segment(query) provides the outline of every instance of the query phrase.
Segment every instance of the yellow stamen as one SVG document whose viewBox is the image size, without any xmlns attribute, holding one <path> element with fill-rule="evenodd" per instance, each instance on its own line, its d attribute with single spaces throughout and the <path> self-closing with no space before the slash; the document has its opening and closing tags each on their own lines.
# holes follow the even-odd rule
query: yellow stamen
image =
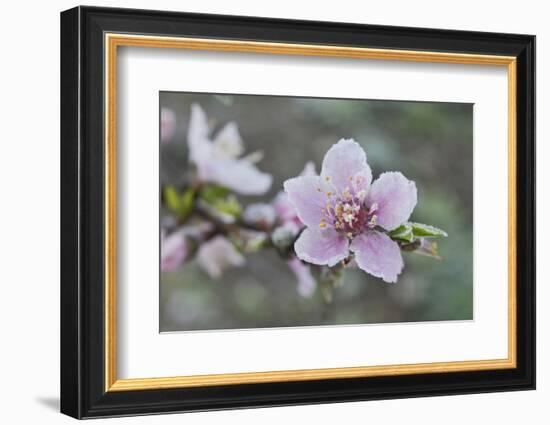
<svg viewBox="0 0 550 425">
<path fill-rule="evenodd" d="M 376 215 L 372 215 L 372 216 L 369 223 L 371 226 L 375 226 L 376 225 L 377 217 Z"/>
<path fill-rule="evenodd" d="M 347 199 L 348 197 L 349 199 L 350 195 L 349 189 L 347 186 L 342 193 L 343 198 Z"/>
</svg>

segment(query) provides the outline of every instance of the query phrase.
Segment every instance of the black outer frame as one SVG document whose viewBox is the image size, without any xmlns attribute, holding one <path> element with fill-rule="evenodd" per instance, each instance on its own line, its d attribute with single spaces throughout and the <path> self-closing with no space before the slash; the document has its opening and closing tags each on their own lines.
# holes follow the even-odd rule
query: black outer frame
<svg viewBox="0 0 550 425">
<path fill-rule="evenodd" d="M 84 418 L 283 405 L 288 405 L 535 389 L 535 36 L 523 35 L 348 24 L 109 8 L 77 7 L 61 13 L 61 412 L 76 418 Z M 104 53 L 103 34 L 110 32 L 310 44 L 517 56 L 517 368 L 506 370 L 442 373 L 297 382 L 250 384 L 197 388 L 114 392 L 104 392 L 104 142 Z"/>
</svg>

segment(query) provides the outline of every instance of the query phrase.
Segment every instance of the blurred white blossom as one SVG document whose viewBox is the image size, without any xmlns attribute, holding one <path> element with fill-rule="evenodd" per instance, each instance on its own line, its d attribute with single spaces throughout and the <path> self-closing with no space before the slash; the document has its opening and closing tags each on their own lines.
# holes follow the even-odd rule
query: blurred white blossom
<svg viewBox="0 0 550 425">
<path fill-rule="evenodd" d="M 236 122 L 229 122 L 211 139 L 209 133 L 208 119 L 205 113 L 198 104 L 192 104 L 191 109 L 191 115 L 188 132 L 188 145 L 190 153 L 190 160 L 196 165 L 199 179 L 204 182 L 216 183 L 244 195 L 261 195 L 268 191 L 272 183 L 272 176 L 257 169 L 254 163 L 257 155 L 252 155 L 252 157 L 242 156 L 244 152 L 244 147 Z"/>
<path fill-rule="evenodd" d="M 255 225 L 262 228 L 268 228 L 272 226 L 275 222 L 276 218 L 276 213 L 275 209 L 272 205 L 265 203 L 254 203 L 247 206 L 243 213 L 242 217 L 245 222 L 249 224 Z"/>
<path fill-rule="evenodd" d="M 183 232 L 177 231 L 165 237 L 164 232 L 161 237 L 161 271 L 168 272 L 176 270 L 186 259 L 189 253 L 189 244 Z"/>
<path fill-rule="evenodd" d="M 176 230 L 167 236 L 166 231 L 162 228 L 161 235 L 161 271 L 166 272 L 176 271 L 184 262 L 188 260 L 192 250 L 191 240 L 198 242 L 213 228 L 213 224 L 206 222 L 202 222 L 191 225 L 184 226 Z"/>
<path fill-rule="evenodd" d="M 161 108 L 160 127 L 160 135 L 161 143 L 169 143 L 174 138 L 176 130 L 176 115 L 173 110 L 163 107 Z"/>
<path fill-rule="evenodd" d="M 292 272 L 294 273 L 297 279 L 298 284 L 297 288 L 300 295 L 304 297 L 311 297 L 315 290 L 317 285 L 316 280 L 312 277 L 310 266 L 304 263 L 296 257 L 292 257 L 287 263 Z"/>
<path fill-rule="evenodd" d="M 231 242 L 223 236 L 219 235 L 211 239 L 202 243 L 198 251 L 196 259 L 200 267 L 212 278 L 217 279 L 221 277 L 223 271 L 230 267 L 239 267 L 245 265 L 245 258 L 239 253 Z"/>
</svg>

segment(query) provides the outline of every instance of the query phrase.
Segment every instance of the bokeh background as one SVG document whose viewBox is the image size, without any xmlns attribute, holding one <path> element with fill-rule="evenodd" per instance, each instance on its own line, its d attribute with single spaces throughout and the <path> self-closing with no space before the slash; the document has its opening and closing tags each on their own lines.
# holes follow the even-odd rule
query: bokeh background
<svg viewBox="0 0 550 425">
<path fill-rule="evenodd" d="M 324 153 L 341 138 L 353 138 L 365 148 L 374 179 L 383 171 L 400 171 L 408 178 L 415 181 L 418 189 L 418 204 L 410 220 L 441 227 L 450 237 L 438 240 L 440 260 L 404 252 L 405 267 L 396 284 L 388 284 L 359 270 L 346 269 L 343 287 L 336 288 L 332 303 L 325 302 L 319 289 L 309 298 L 300 297 L 296 288 L 296 280 L 284 261 L 271 249 L 247 256 L 245 267 L 229 269 L 220 280 L 211 279 L 192 260 L 177 271 L 160 273 L 160 331 L 172 331 L 403 322 L 463 320 L 473 319 L 473 109 L 471 104 L 398 101 L 328 99 L 241 95 L 224 95 L 160 92 L 160 105 L 176 112 L 176 130 L 171 143 L 161 143 L 161 183 L 179 185 L 189 169 L 186 134 L 192 102 L 199 103 L 218 128 L 232 119 L 237 122 L 247 152 L 261 150 L 265 155 L 257 168 L 274 176 L 273 187 L 264 197 L 238 197 L 244 206 L 253 202 L 270 202 L 281 189 L 283 181 L 299 174 L 307 161 L 313 160 L 319 173 Z"/>
</svg>

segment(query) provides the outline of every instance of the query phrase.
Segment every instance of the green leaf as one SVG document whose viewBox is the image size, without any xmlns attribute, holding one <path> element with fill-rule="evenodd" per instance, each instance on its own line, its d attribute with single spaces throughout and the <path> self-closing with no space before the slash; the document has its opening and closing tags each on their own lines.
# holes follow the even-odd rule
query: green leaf
<svg viewBox="0 0 550 425">
<path fill-rule="evenodd" d="M 232 242 L 244 253 L 252 253 L 257 252 L 269 245 L 269 236 L 264 232 L 249 230 L 244 230 L 234 234 L 231 237 Z"/>
<path fill-rule="evenodd" d="M 169 185 L 164 188 L 164 198 L 167 208 L 175 212 L 178 212 L 180 208 L 180 199 L 176 189 L 172 186 Z"/>
<path fill-rule="evenodd" d="M 217 200 L 225 198 L 229 195 L 230 191 L 226 188 L 220 186 L 214 185 L 207 185 L 202 188 L 199 195 L 203 200 L 211 204 L 215 204 Z"/>
<path fill-rule="evenodd" d="M 413 229 L 412 225 L 409 223 L 404 223 L 387 234 L 394 240 L 406 242 L 412 242 L 414 238 Z"/>
<path fill-rule="evenodd" d="M 175 187 L 169 185 L 164 188 L 164 198 L 167 208 L 169 209 L 180 217 L 185 218 L 191 211 L 193 206 L 194 198 L 194 190 L 190 188 L 188 189 L 180 196 L 177 191 Z"/>
<path fill-rule="evenodd" d="M 193 207 L 193 205 L 195 193 L 193 189 L 189 188 L 184 193 L 181 197 L 180 200 L 180 214 L 182 217 L 186 217 L 191 211 Z"/>
<path fill-rule="evenodd" d="M 235 196 L 231 194 L 225 198 L 221 199 L 217 199 L 211 204 L 214 208 L 223 213 L 236 217 L 240 215 L 242 211 L 242 207 Z"/>
<path fill-rule="evenodd" d="M 415 237 L 448 237 L 447 233 L 441 229 L 430 225 L 423 224 L 410 222 L 410 224 L 412 228 L 412 232 Z"/>
<path fill-rule="evenodd" d="M 215 185 L 207 185 L 202 188 L 199 195 L 201 199 L 217 210 L 219 212 L 235 217 L 239 216 L 242 211 L 242 207 L 238 200 L 227 188 Z"/>
</svg>

